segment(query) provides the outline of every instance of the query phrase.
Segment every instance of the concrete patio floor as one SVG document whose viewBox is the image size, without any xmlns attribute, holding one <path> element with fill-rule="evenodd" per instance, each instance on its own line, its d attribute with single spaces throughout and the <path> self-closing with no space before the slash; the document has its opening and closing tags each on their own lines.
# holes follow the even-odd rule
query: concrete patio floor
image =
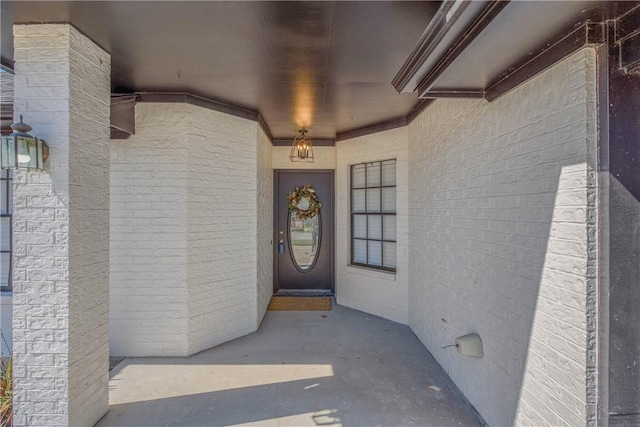
<svg viewBox="0 0 640 427">
<path fill-rule="evenodd" d="M 255 333 L 187 358 L 127 358 L 112 371 L 110 383 L 110 411 L 97 426 L 208 426 L 231 425 L 306 426 L 396 426 L 407 425 L 443 427 L 452 426 L 480 426 L 481 421 L 429 353 L 406 326 L 334 304 L 332 312 L 268 312 L 259 330 Z"/>
</svg>

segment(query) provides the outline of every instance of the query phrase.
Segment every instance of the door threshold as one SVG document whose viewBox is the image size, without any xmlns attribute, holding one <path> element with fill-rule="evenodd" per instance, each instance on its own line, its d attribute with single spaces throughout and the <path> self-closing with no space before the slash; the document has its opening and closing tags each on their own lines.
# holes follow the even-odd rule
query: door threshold
<svg viewBox="0 0 640 427">
<path fill-rule="evenodd" d="M 280 290 L 275 293 L 274 292 L 274 296 L 290 296 L 295 297 L 293 296 L 314 297 L 328 297 L 335 296 L 331 290 L 317 290 L 295 289 L 287 290 Z"/>
</svg>

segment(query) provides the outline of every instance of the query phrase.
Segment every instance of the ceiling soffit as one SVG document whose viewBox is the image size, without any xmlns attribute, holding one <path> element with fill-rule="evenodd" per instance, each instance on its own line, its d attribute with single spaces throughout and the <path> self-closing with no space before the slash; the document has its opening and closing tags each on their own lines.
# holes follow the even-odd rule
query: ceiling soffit
<svg viewBox="0 0 640 427">
<path fill-rule="evenodd" d="M 110 32 L 104 29 L 96 31 L 104 45 L 113 50 L 114 62 L 127 63 L 114 69 L 114 83 L 122 89 L 138 88 L 146 82 L 166 93 L 176 87 L 187 87 L 176 94 L 139 94 L 142 102 L 156 102 L 166 96 L 183 98 L 192 103 L 258 121 L 275 142 L 288 141 L 298 128 L 309 128 L 318 141 L 342 140 L 407 124 L 435 98 L 484 98 L 491 101 L 585 44 L 601 43 L 604 36 L 602 26 L 595 23 L 617 17 L 637 6 L 637 2 L 535 2 L 479 1 L 462 8 L 458 1 L 446 0 L 436 12 L 433 4 L 428 16 L 433 16 L 414 49 L 394 79 L 390 77 L 401 56 L 397 37 L 361 42 L 371 24 L 384 24 L 391 12 L 399 14 L 392 22 L 405 15 L 408 9 L 400 12 L 384 2 L 373 3 L 365 8 L 352 3 L 310 2 L 291 8 L 283 7 L 288 3 L 264 2 L 228 2 L 222 8 L 227 22 L 213 33 L 221 39 L 205 49 L 202 43 L 196 48 L 224 57 L 224 69 L 215 68 L 215 60 L 209 73 L 187 67 L 188 57 L 180 56 L 163 70 L 157 46 L 146 38 L 136 39 L 147 55 L 135 61 L 156 59 L 154 72 L 140 70 L 136 62 L 131 63 L 118 45 L 130 41 L 130 37 L 103 38 Z M 224 75 L 232 70 L 242 84 L 232 91 L 236 97 L 202 96 L 202 86 L 181 84 L 195 79 L 189 74 L 199 72 L 200 78 L 213 81 L 213 86 L 233 81 Z M 394 90 L 388 83 L 392 80 L 396 90 L 410 93 L 394 97 L 409 101 L 398 107 L 375 89 Z M 93 2 L 116 17 L 130 9 L 112 9 L 102 2 Z M 379 61 L 379 52 L 395 52 L 394 61 Z M 248 35 L 240 37 L 229 29 L 235 25 L 245 29 Z M 83 16 L 87 12 L 67 5 L 66 11 L 75 10 L 75 15 Z M 634 48 L 635 34 L 628 36 L 627 50 Z M 168 30 L 184 35 L 177 24 Z M 202 38 L 209 33 L 201 29 L 194 34 Z M 246 68 L 258 67 L 261 72 L 247 72 Z M 184 46 L 183 41 L 174 41 L 174 48 Z M 638 69 L 637 63 L 628 63 L 628 69 Z M 355 16 L 362 17 L 355 24 L 348 19 Z M 414 92 L 418 92 L 423 101 L 417 102 Z M 234 20 L 235 14 L 243 15 L 240 21 Z M 166 76 L 175 73 L 175 82 Z M 240 52 L 229 52 L 231 47 Z"/>
<path fill-rule="evenodd" d="M 11 23 L 50 22 L 69 22 L 112 54 L 112 83 L 114 92 L 168 92 L 187 93 L 252 112 L 259 112 L 275 138 L 292 138 L 302 126 L 307 128 L 311 137 L 333 139 L 339 133 L 406 116 L 418 102 L 417 94 L 397 94 L 390 82 L 441 2 L 389 1 L 355 2 L 290 2 L 268 1 L 208 2 L 80 1 L 76 2 L 2 1 L 3 21 L 9 16 L 10 25 L 3 25 L 3 59 L 12 60 L 12 50 L 6 47 L 7 33 L 10 40 Z"/>
</svg>

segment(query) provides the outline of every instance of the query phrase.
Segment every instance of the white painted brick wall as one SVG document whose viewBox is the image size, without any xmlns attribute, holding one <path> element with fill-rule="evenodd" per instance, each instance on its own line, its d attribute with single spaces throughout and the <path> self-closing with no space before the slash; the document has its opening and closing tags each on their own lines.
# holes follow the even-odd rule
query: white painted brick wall
<svg viewBox="0 0 640 427">
<path fill-rule="evenodd" d="M 128 140 L 111 140 L 111 223 L 110 288 L 110 351 L 113 356 L 188 355 L 187 230 L 187 151 L 186 140 L 188 108 L 185 104 L 141 103 L 136 105 L 136 134 Z"/>
<path fill-rule="evenodd" d="M 189 294 L 189 355 L 249 333 L 256 330 L 257 296 L 257 161 L 258 127 L 256 122 L 224 114 L 200 107 L 188 105 L 188 186 L 187 199 L 188 235 L 187 242 L 188 248 L 187 283 Z"/>
<path fill-rule="evenodd" d="M 109 236 L 110 230 L 109 207 L 109 138 L 111 78 L 110 69 L 110 56 L 93 42 L 71 26 L 70 33 L 69 75 L 70 81 L 70 140 L 69 161 L 70 165 L 69 184 L 70 197 L 69 206 L 69 267 L 71 284 L 69 298 L 70 305 L 69 320 L 70 324 L 69 373 L 69 424 L 75 426 L 95 424 L 106 411 L 108 406 L 108 353 L 109 327 L 108 323 L 109 291 Z"/>
<path fill-rule="evenodd" d="M 408 182 L 409 178 L 408 157 L 408 127 L 403 127 L 387 131 L 343 141 L 337 143 L 336 193 L 336 233 L 337 239 L 336 266 L 336 297 L 339 304 L 380 316 L 401 323 L 408 324 L 408 291 L 409 275 L 408 216 L 409 212 L 408 199 Z M 397 216 L 397 270 L 395 274 L 350 266 L 350 182 L 350 165 L 365 162 L 378 161 L 396 158 L 396 173 L 397 183 L 396 194 Z"/>
<path fill-rule="evenodd" d="M 273 293 L 273 248 L 272 244 L 273 234 L 273 180 L 274 176 L 272 166 L 272 145 L 266 134 L 259 127 L 258 131 L 257 174 L 257 273 L 257 314 L 256 321 L 258 327 L 265 314 Z"/>
<path fill-rule="evenodd" d="M 136 107 L 136 134 L 127 140 L 111 141 L 112 229 L 111 274 L 111 351 L 113 355 L 140 356 L 189 355 L 254 331 L 257 327 L 258 299 L 257 293 L 258 265 L 257 255 L 258 217 L 257 181 L 258 123 L 187 104 L 139 103 Z"/>
<path fill-rule="evenodd" d="M 595 234 L 595 193 L 593 172 L 595 139 L 595 55 L 592 49 L 581 50 L 494 102 L 459 100 L 438 100 L 410 124 L 409 153 L 410 246 L 409 325 L 491 426 L 585 425 L 591 411 L 585 392 L 591 385 L 587 378 L 593 330 L 586 321 L 593 318 L 593 301 L 587 305 L 587 294 L 594 290 Z M 486 355 L 481 359 L 464 358 L 452 348 L 441 350 L 442 346 L 454 343 L 454 337 L 473 332 L 481 334 Z"/>
<path fill-rule="evenodd" d="M 14 37 L 16 68 L 14 113 L 21 114 L 34 128 L 33 133 L 47 141 L 52 150 L 44 173 L 22 171 L 14 173 L 14 258 L 13 262 L 14 400 L 15 425 L 93 425 L 108 409 L 108 347 L 109 183 L 109 153 L 110 56 L 68 24 L 20 25 L 14 27 Z"/>
</svg>

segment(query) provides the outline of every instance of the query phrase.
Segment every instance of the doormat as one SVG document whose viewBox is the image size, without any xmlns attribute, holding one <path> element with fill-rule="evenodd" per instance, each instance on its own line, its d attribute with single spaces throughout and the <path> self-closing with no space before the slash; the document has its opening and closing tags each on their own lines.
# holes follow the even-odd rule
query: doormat
<svg viewBox="0 0 640 427">
<path fill-rule="evenodd" d="M 268 308 L 269 311 L 331 311 L 331 297 L 301 297 L 279 296 L 274 296 L 272 299 Z"/>
</svg>

